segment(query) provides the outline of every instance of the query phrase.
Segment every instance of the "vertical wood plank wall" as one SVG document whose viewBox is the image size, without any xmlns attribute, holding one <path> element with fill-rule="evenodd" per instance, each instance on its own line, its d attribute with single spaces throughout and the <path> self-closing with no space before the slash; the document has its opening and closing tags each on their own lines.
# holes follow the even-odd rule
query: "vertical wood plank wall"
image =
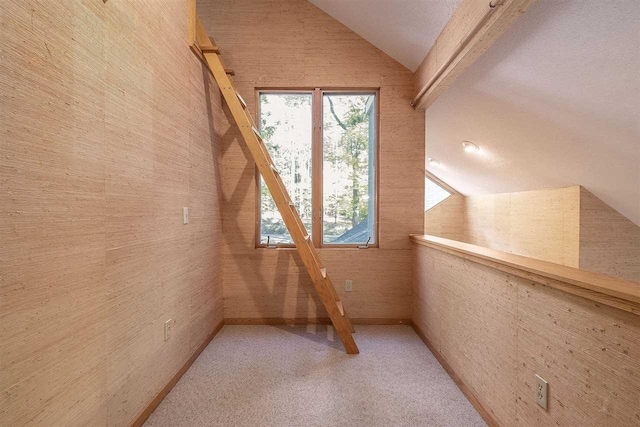
<svg viewBox="0 0 640 427">
<path fill-rule="evenodd" d="M 562 292 L 438 250 L 421 246 L 414 246 L 413 323 L 426 337 L 483 405 L 502 426 L 530 426 L 551 425 L 592 427 L 601 426 L 637 426 L 640 422 L 640 316 Z M 535 401 L 535 373 L 549 381 L 549 411 L 544 411 Z"/>
<path fill-rule="evenodd" d="M 352 318 L 408 318 L 410 314 L 411 288 L 411 255 L 408 235 L 422 229 L 423 217 L 424 145 L 424 114 L 417 113 L 409 105 L 412 93 L 412 73 L 307 1 L 271 0 L 200 0 L 198 13 L 205 27 L 221 49 L 226 66 L 235 70 L 237 84 L 252 113 L 256 111 L 255 88 L 296 88 L 380 87 L 380 249 L 324 249 L 320 254 Z M 256 196 L 254 163 L 234 125 L 223 137 L 224 251 L 224 318 L 312 318 L 327 317 L 296 251 L 255 249 Z M 344 293 L 344 279 L 353 279 L 353 292 Z"/>
<path fill-rule="evenodd" d="M 221 251 L 220 133 L 223 120 L 219 94 L 186 44 L 188 1 L 130 1 L 3 2 L 0 18 L 0 274 L 0 426 L 61 425 L 124 426 L 130 424 L 222 320 Z M 175 318 L 171 340 L 164 342 L 164 321 Z M 182 210 L 185 206 L 191 209 L 190 224 L 182 225 Z"/>
<path fill-rule="evenodd" d="M 624 217 L 581 186 L 572 186 L 563 188 L 499 194 L 468 196 L 452 196 L 425 214 L 425 233 L 468 243 L 619 277 L 629 280 L 640 281 L 640 227 Z"/>
</svg>

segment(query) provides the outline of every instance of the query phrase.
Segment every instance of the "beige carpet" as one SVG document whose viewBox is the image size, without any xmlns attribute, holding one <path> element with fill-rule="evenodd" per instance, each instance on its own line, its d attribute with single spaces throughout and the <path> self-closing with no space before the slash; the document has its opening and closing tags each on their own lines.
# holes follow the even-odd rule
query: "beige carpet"
<svg viewBox="0 0 640 427">
<path fill-rule="evenodd" d="M 194 427 L 199 426 L 486 426 L 482 419 L 410 326 L 357 326 L 356 340 L 362 354 L 352 356 L 345 354 L 341 345 L 333 340 L 332 327 L 314 326 L 225 326 L 195 362 L 147 421 L 146 426 Z"/>
</svg>

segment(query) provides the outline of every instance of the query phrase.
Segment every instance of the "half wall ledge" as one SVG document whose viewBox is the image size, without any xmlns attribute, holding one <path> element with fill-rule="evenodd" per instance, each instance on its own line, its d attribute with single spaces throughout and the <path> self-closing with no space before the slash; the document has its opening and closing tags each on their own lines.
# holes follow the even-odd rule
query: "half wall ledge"
<svg viewBox="0 0 640 427">
<path fill-rule="evenodd" d="M 428 247 L 526 279 L 544 285 L 606 305 L 611 306 L 640 316 L 640 282 L 634 282 L 584 270 L 491 249 L 457 241 L 429 235 L 410 235 L 411 243 Z"/>
</svg>

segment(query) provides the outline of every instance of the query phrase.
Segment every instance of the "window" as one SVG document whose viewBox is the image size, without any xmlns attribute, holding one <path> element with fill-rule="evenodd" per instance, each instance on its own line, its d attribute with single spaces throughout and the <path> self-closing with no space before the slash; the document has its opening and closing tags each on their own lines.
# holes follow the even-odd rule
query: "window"
<svg viewBox="0 0 640 427">
<path fill-rule="evenodd" d="M 260 93 L 260 131 L 271 156 L 307 230 L 311 230 L 312 222 L 312 135 L 313 131 L 312 114 L 312 92 L 291 93 Z M 260 244 L 294 244 L 266 185 L 260 176 Z"/>
<path fill-rule="evenodd" d="M 315 90 L 303 91 L 258 91 L 259 127 L 274 162 L 307 230 L 317 247 L 377 245 L 377 90 L 357 91 Z M 259 213 L 257 239 L 260 246 L 292 246 L 293 242 L 265 184 L 259 177 Z"/>
<path fill-rule="evenodd" d="M 425 177 L 425 212 L 431 209 L 453 194 L 438 183 L 428 177 Z"/>
</svg>

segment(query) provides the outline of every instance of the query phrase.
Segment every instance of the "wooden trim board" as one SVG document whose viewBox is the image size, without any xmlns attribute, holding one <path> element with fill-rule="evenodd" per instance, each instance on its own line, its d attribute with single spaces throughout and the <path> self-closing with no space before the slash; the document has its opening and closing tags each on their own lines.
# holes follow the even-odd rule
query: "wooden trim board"
<svg viewBox="0 0 640 427">
<path fill-rule="evenodd" d="M 313 319 L 301 318 L 228 318 L 224 320 L 224 325 L 296 325 L 317 324 L 326 325 L 331 324 L 331 320 L 328 318 L 317 318 Z M 350 318 L 352 324 L 361 325 L 411 325 L 411 319 L 388 318 Z"/>
<path fill-rule="evenodd" d="M 628 281 L 588 271 L 540 260 L 433 236 L 425 235 L 411 235 L 411 242 L 432 248 L 530 280 L 548 286 L 594 301 L 640 315 L 640 283 Z"/>
<path fill-rule="evenodd" d="M 474 407 L 485 421 L 490 427 L 499 427 L 499 425 L 489 409 L 484 407 L 475 394 L 462 380 L 451 367 L 443 356 L 439 353 L 435 347 L 427 338 L 417 325 L 411 324 L 414 330 L 434 356 L 442 366 L 461 391 Z"/>
<path fill-rule="evenodd" d="M 216 326 L 212 332 L 196 350 L 186 362 L 153 399 L 149 404 L 136 418 L 132 423 L 130 427 L 138 427 L 142 426 L 153 412 L 159 405 L 177 383 L 184 374 L 222 328 L 225 323 L 222 319 Z"/>
</svg>

